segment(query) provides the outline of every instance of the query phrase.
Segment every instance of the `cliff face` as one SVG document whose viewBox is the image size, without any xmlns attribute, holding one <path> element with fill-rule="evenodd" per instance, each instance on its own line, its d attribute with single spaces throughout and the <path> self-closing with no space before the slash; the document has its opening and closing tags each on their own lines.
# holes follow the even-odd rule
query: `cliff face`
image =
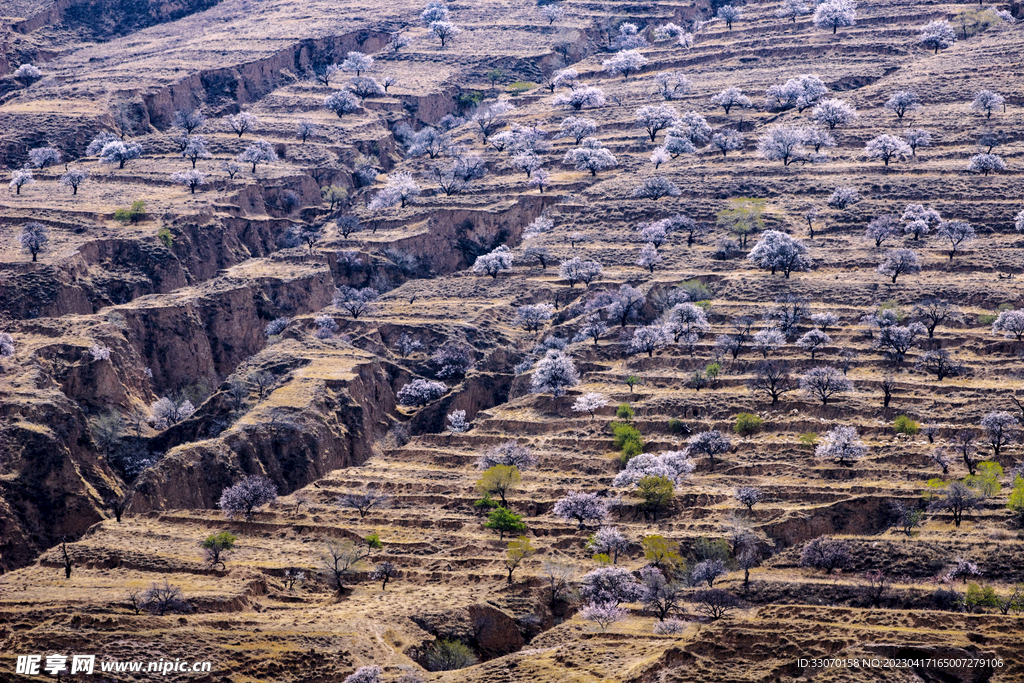
<svg viewBox="0 0 1024 683">
<path fill-rule="evenodd" d="M 266 401 L 259 403 L 240 420 L 214 438 L 192 442 L 193 435 L 220 414 L 224 401 L 216 395 L 208 404 L 209 410 L 167 438 L 188 438 L 190 442 L 174 448 L 136 483 L 130 510 L 137 512 L 158 509 L 214 507 L 223 489 L 247 474 L 261 474 L 274 480 L 283 495 L 326 475 L 331 470 L 361 463 L 369 457 L 373 442 L 387 430 L 396 404 L 387 371 L 378 359 L 349 347 L 317 343 L 307 347 L 298 341 L 283 342 L 253 359 L 252 367 L 282 372 L 281 384 Z"/>
<path fill-rule="evenodd" d="M 22 373 L 12 384 L 13 393 L 0 395 L 0 490 L 0 570 L 6 571 L 30 562 L 41 550 L 51 546 L 64 536 L 75 538 L 104 516 L 102 509 L 102 499 L 120 491 L 117 478 L 92 449 L 86 419 L 79 405 L 67 397 L 38 365 Z"/>
<path fill-rule="evenodd" d="M 178 19 L 214 6 L 221 0 L 177 0 L 169 2 L 165 0 L 59 0 L 49 8 L 13 25 L 15 31 L 26 34 L 45 28 L 74 32 L 82 38 L 101 41 L 128 34 L 146 27 Z"/>
</svg>

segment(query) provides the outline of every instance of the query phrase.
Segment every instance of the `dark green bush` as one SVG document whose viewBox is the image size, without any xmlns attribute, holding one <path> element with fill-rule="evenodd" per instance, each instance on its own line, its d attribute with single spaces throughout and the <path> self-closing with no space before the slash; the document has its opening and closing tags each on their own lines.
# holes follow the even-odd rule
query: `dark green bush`
<svg viewBox="0 0 1024 683">
<path fill-rule="evenodd" d="M 733 428 L 734 432 L 742 436 L 747 436 L 757 433 L 763 427 L 763 420 L 756 415 L 748 413 L 740 413 L 736 418 L 735 424 Z"/>
<path fill-rule="evenodd" d="M 920 430 L 920 424 L 912 419 L 905 415 L 900 415 L 895 419 L 893 424 L 894 430 L 898 433 L 909 435 L 916 435 Z"/>
</svg>

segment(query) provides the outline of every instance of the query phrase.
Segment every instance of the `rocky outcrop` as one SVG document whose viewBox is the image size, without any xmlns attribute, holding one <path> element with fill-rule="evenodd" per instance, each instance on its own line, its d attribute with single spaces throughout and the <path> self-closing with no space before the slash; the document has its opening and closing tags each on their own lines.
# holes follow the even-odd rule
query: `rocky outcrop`
<svg viewBox="0 0 1024 683">
<path fill-rule="evenodd" d="M 104 41 L 161 23 L 173 21 L 216 5 L 221 0 L 176 0 L 169 2 L 162 0 L 149 0 L 145 2 L 134 0 L 59 0 L 45 10 L 13 25 L 13 29 L 20 33 L 30 33 L 44 27 L 54 27 L 75 31 L 96 41 Z"/>
<path fill-rule="evenodd" d="M 300 342 L 282 342 L 253 360 L 254 367 L 270 368 L 284 376 L 268 401 L 260 402 L 250 412 L 216 437 L 175 447 L 136 484 L 130 508 L 136 512 L 158 509 L 214 507 L 223 489 L 247 474 L 260 474 L 274 479 L 282 496 L 323 476 L 332 470 L 361 463 L 370 456 L 372 445 L 389 427 L 396 402 L 385 368 L 377 359 L 349 347 L 311 342 L 312 348 L 304 348 Z"/>
<path fill-rule="evenodd" d="M 419 627 L 437 637 L 447 639 L 457 639 L 471 645 L 483 659 L 491 659 L 515 652 L 522 648 L 525 642 L 516 621 L 506 612 L 490 604 L 479 603 L 471 605 L 437 612 L 426 612 L 411 618 Z"/>
<path fill-rule="evenodd" d="M 103 499 L 119 491 L 117 480 L 105 462 L 96 456 L 92 447 L 85 417 L 78 405 L 65 396 L 42 369 L 32 366 L 12 382 L 13 391 L 0 398 L 0 463 L 3 475 L 0 479 L 0 570 L 6 571 L 30 562 L 40 551 L 55 544 L 64 536 L 75 538 L 103 517 Z"/>
</svg>

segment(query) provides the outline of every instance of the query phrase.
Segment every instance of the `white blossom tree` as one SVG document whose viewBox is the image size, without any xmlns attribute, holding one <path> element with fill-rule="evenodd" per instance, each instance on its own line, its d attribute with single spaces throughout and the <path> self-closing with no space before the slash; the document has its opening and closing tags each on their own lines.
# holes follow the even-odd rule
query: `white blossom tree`
<svg viewBox="0 0 1024 683">
<path fill-rule="evenodd" d="M 556 398 L 563 395 L 570 388 L 580 383 L 579 375 L 571 358 L 559 349 L 549 349 L 536 366 L 531 382 L 531 388 L 534 393 L 550 393 Z"/>
<path fill-rule="evenodd" d="M 984 113 L 987 119 L 991 119 L 992 112 L 1004 106 L 1005 100 L 1001 95 L 989 90 L 981 90 L 976 95 L 971 105 L 971 109 L 980 113 Z"/>
<path fill-rule="evenodd" d="M 594 418 L 595 412 L 601 408 L 609 404 L 607 397 L 600 393 L 594 392 L 589 392 L 578 397 L 571 408 L 575 412 L 586 412 L 590 414 L 592 421 Z"/>
<path fill-rule="evenodd" d="M 916 274 L 920 272 L 921 266 L 917 254 L 912 249 L 902 248 L 889 250 L 875 271 L 889 277 L 894 285 L 901 274 Z"/>
<path fill-rule="evenodd" d="M 748 255 L 748 260 L 762 268 L 770 270 L 773 275 L 780 269 L 788 280 L 792 271 L 809 271 L 814 263 L 807 254 L 807 248 L 802 242 L 783 232 L 772 230 L 766 230 L 761 236 L 758 242 Z"/>
<path fill-rule="evenodd" d="M 614 527 L 605 526 L 600 528 L 589 540 L 586 549 L 595 554 L 602 554 L 606 555 L 611 559 L 613 564 L 617 564 L 617 560 L 619 555 L 626 552 L 631 545 L 629 541 L 619 530 Z"/>
<path fill-rule="evenodd" d="M 140 145 L 136 143 L 126 143 L 119 140 L 115 140 L 105 144 L 102 149 L 99 155 L 100 161 L 104 163 L 118 163 L 121 170 L 127 161 L 139 158 L 142 154 L 142 149 Z"/>
<path fill-rule="evenodd" d="M 918 42 L 929 49 L 933 49 L 936 55 L 940 49 L 946 49 L 953 46 L 956 40 L 956 33 L 948 21 L 942 20 L 933 20 L 923 27 L 918 37 Z"/>
<path fill-rule="evenodd" d="M 30 161 L 35 168 L 43 169 L 51 165 L 55 165 L 60 163 L 62 159 L 60 151 L 52 147 L 43 147 L 30 150 L 28 154 Z"/>
<path fill-rule="evenodd" d="M 702 457 L 707 457 L 712 460 L 717 456 L 723 455 L 728 452 L 732 445 L 730 439 L 717 430 L 709 430 L 691 436 L 683 453 L 687 458 Z"/>
<path fill-rule="evenodd" d="M 852 390 L 852 382 L 839 370 L 833 367 L 824 366 L 810 369 L 800 380 L 800 387 L 808 396 L 820 400 L 824 406 L 835 396 Z"/>
<path fill-rule="evenodd" d="M 31 64 L 22 64 L 11 75 L 25 87 L 28 88 L 43 77 L 42 72 L 39 68 Z"/>
<path fill-rule="evenodd" d="M 569 116 L 562 120 L 558 133 L 555 134 L 555 139 L 562 138 L 571 138 L 575 140 L 575 144 L 579 145 L 583 139 L 593 136 L 597 130 L 597 125 L 595 121 L 591 119 L 583 117 Z"/>
<path fill-rule="evenodd" d="M 569 92 L 556 95 L 552 102 L 554 106 L 567 106 L 574 110 L 578 111 L 585 108 L 592 108 L 604 106 L 606 100 L 604 91 L 599 88 L 592 86 L 581 86 L 570 90 Z"/>
<path fill-rule="evenodd" d="M 858 432 L 854 427 L 840 426 L 826 432 L 821 443 L 815 447 L 815 457 L 819 459 L 832 460 L 843 466 L 851 466 L 867 454 L 867 447 L 859 438 Z"/>
<path fill-rule="evenodd" d="M 470 424 L 466 419 L 466 410 L 456 410 L 447 415 L 447 419 L 449 430 L 451 434 L 460 434 L 469 430 Z"/>
<path fill-rule="evenodd" d="M 524 327 L 527 331 L 536 332 L 546 323 L 552 319 L 554 315 L 554 308 L 552 304 L 528 304 L 519 306 L 516 310 L 515 322 Z"/>
<path fill-rule="evenodd" d="M 40 222 L 28 222 L 23 225 L 21 231 L 18 236 L 18 241 L 22 250 L 28 253 L 32 256 L 32 262 L 37 262 L 37 258 L 38 254 L 46 250 L 50 239 L 48 227 Z"/>
<path fill-rule="evenodd" d="M 423 406 L 447 393 L 448 388 L 444 383 L 422 379 L 414 379 L 399 390 L 396 395 L 401 405 L 419 407 Z"/>
<path fill-rule="evenodd" d="M 921 129 L 913 129 L 906 132 L 904 138 L 911 149 L 912 155 L 916 157 L 916 150 L 920 147 L 929 147 L 931 144 L 931 136 L 928 131 Z"/>
<path fill-rule="evenodd" d="M 225 514 L 230 519 L 240 516 L 247 520 L 251 519 L 256 509 L 277 499 L 278 491 L 276 484 L 267 477 L 258 475 L 250 475 L 241 479 L 238 483 L 224 489 L 217 505 Z"/>
<path fill-rule="evenodd" d="M 569 491 L 565 496 L 556 501 L 552 509 L 552 514 L 568 522 L 573 521 L 577 522 L 578 529 L 582 530 L 588 523 L 602 522 L 608 517 L 608 507 L 606 502 L 595 493 Z"/>
<path fill-rule="evenodd" d="M 907 90 L 901 90 L 896 92 L 884 103 L 884 107 L 897 115 L 898 119 L 902 120 L 906 113 L 920 109 L 922 105 L 916 92 Z"/>
<path fill-rule="evenodd" d="M 515 108 L 513 104 L 503 100 L 482 105 L 476 109 L 471 119 L 479 129 L 485 143 L 487 139 L 507 123 L 508 116 Z"/>
<path fill-rule="evenodd" d="M 559 273 L 561 277 L 569 282 L 571 289 L 577 282 L 583 282 L 587 284 L 601 276 L 603 270 L 601 264 L 595 261 L 585 261 L 578 257 L 575 257 L 561 262 L 559 266 Z"/>
<path fill-rule="evenodd" d="M 941 221 L 936 233 L 936 236 L 948 242 L 950 246 L 948 253 L 951 262 L 957 252 L 965 245 L 974 240 L 976 234 L 975 230 L 971 224 L 965 221 L 959 220 Z"/>
<path fill-rule="evenodd" d="M 828 205 L 839 210 L 843 210 L 859 201 L 860 197 L 856 189 L 848 186 L 839 186 L 834 191 L 827 201 Z"/>
<path fill-rule="evenodd" d="M 648 64 L 649 60 L 638 51 L 634 49 L 629 49 L 618 53 L 609 59 L 602 62 L 603 69 L 614 75 L 622 74 L 624 79 L 628 79 L 630 74 L 640 71 L 644 66 Z"/>
<path fill-rule="evenodd" d="M 723 108 L 727 117 L 732 108 L 736 107 L 743 108 L 750 108 L 752 105 L 750 98 L 744 95 L 738 87 L 732 86 L 711 97 L 712 103 Z"/>
<path fill-rule="evenodd" d="M 359 51 L 351 51 L 347 53 L 346 58 L 340 66 L 341 70 L 347 72 L 355 72 L 358 78 L 363 71 L 367 71 L 371 69 L 374 61 L 373 58 Z"/>
<path fill-rule="evenodd" d="M 817 5 L 813 17 L 813 23 L 819 28 L 831 28 L 835 35 L 839 27 L 848 27 L 856 24 L 856 3 L 852 0 L 827 0 Z"/>
<path fill-rule="evenodd" d="M 647 353 L 649 357 L 653 357 L 653 352 L 667 345 L 670 339 L 670 335 L 662 325 L 656 324 L 647 326 L 639 326 L 635 328 L 629 343 L 629 350 L 633 353 Z"/>
<path fill-rule="evenodd" d="M 775 16 L 780 19 L 790 19 L 795 25 L 797 17 L 805 15 L 812 12 L 804 0 L 783 0 L 778 10 L 776 11 Z"/>
<path fill-rule="evenodd" d="M 722 153 L 726 158 L 729 151 L 738 151 L 743 149 L 744 145 L 744 136 L 740 131 L 728 129 L 714 134 L 710 145 Z"/>
<path fill-rule="evenodd" d="M 89 177 L 89 172 L 79 169 L 72 168 L 62 175 L 59 182 L 62 186 L 71 187 L 73 190 L 73 195 L 76 195 L 79 188 L 84 181 Z"/>
<path fill-rule="evenodd" d="M 655 82 L 658 87 L 657 92 L 667 101 L 671 101 L 692 92 L 693 87 L 691 82 L 684 74 L 672 72 L 663 72 L 656 75 Z"/>
<path fill-rule="evenodd" d="M 1024 311 L 1020 310 L 1005 310 L 1000 312 L 992 326 L 993 333 L 1003 332 L 1008 339 L 1015 339 L 1018 341 L 1024 340 Z"/>
<path fill-rule="evenodd" d="M 420 15 L 420 20 L 427 26 L 437 21 L 447 21 L 449 14 L 449 10 L 445 2 L 441 0 L 431 0 L 427 5 Z"/>
<path fill-rule="evenodd" d="M 12 177 L 8 187 L 14 188 L 16 191 L 16 195 L 20 195 L 20 192 L 23 186 L 34 184 L 36 182 L 30 170 L 26 169 L 22 170 L 16 170 L 12 172 Z"/>
<path fill-rule="evenodd" d="M 717 18 L 721 19 L 726 22 L 727 30 L 731 30 L 733 23 L 742 19 L 743 15 L 741 10 L 731 5 L 722 5 L 717 12 Z"/>
<path fill-rule="evenodd" d="M 839 99 L 825 99 L 816 104 L 812 110 L 811 115 L 813 120 L 820 125 L 825 125 L 831 130 L 838 126 L 849 124 L 859 116 L 853 107 L 843 100 Z"/>
<path fill-rule="evenodd" d="M 865 229 L 865 238 L 874 242 L 876 248 L 880 248 L 888 239 L 896 239 L 904 233 L 901 227 L 898 217 L 892 214 L 884 214 L 872 220 Z"/>
<path fill-rule="evenodd" d="M 227 117 L 227 121 L 229 128 L 241 138 L 245 133 L 254 130 L 259 123 L 258 117 L 248 112 L 241 112 L 237 114 Z"/>
<path fill-rule="evenodd" d="M 194 169 L 182 172 L 176 172 L 171 174 L 171 181 L 185 186 L 189 189 L 191 194 L 195 193 L 196 188 L 206 183 L 207 174 Z"/>
<path fill-rule="evenodd" d="M 758 155 L 769 161 L 783 161 L 785 167 L 804 156 L 805 131 L 803 127 L 779 124 L 771 127 L 759 138 L 757 148 Z"/>
<path fill-rule="evenodd" d="M 157 429 L 163 430 L 181 422 L 190 417 L 195 411 L 193 404 L 188 399 L 174 400 L 168 397 L 161 397 L 150 406 L 150 423 Z"/>
<path fill-rule="evenodd" d="M 272 144 L 265 140 L 261 139 L 248 146 L 245 150 L 236 157 L 236 161 L 252 165 L 252 173 L 256 173 L 258 164 L 269 164 L 277 161 L 277 155 Z"/>
<path fill-rule="evenodd" d="M 795 342 L 797 346 L 810 353 L 811 359 L 814 362 L 816 353 L 823 347 L 826 346 L 832 342 L 831 337 L 819 329 L 812 329 L 804 334 Z"/>
<path fill-rule="evenodd" d="M 440 40 L 442 49 L 456 36 L 461 34 L 462 30 L 453 23 L 446 21 L 435 21 L 429 25 L 430 31 Z"/>
<path fill-rule="evenodd" d="M 568 150 L 563 158 L 563 164 L 572 165 L 577 171 L 589 171 L 593 177 L 600 171 L 615 166 L 617 161 L 614 155 L 608 150 L 604 148 L 600 141 L 594 138 L 586 138 L 578 148 Z"/>
<path fill-rule="evenodd" d="M 979 173 L 986 177 L 990 173 L 994 173 L 1006 170 L 1006 164 L 1000 156 L 989 153 L 985 153 L 972 156 L 968 168 L 971 173 Z"/>
<path fill-rule="evenodd" d="M 510 249 L 505 245 L 501 245 L 487 254 L 477 257 L 472 269 L 474 273 L 485 274 L 490 275 L 493 279 L 497 278 L 498 274 L 511 269 L 513 262 L 513 255 Z"/>
<path fill-rule="evenodd" d="M 798 77 L 790 79 L 783 84 L 769 87 L 766 93 L 766 101 L 771 108 L 780 109 L 788 109 L 794 107 L 800 112 L 818 103 L 828 91 L 827 87 L 819 77 L 809 74 L 805 74 Z"/>
<path fill-rule="evenodd" d="M 192 168 L 195 169 L 198 160 L 211 158 L 212 156 L 207 147 L 206 138 L 202 135 L 195 135 L 189 137 L 182 152 L 182 156 L 192 162 Z"/>
<path fill-rule="evenodd" d="M 324 107 L 335 114 L 340 118 L 347 114 L 357 111 L 359 107 L 359 103 L 354 95 L 350 91 L 343 90 L 334 92 L 327 96 L 324 101 Z"/>
<path fill-rule="evenodd" d="M 887 134 L 882 134 L 867 142 L 865 148 L 866 157 L 873 160 L 882 160 L 886 168 L 891 161 L 897 161 L 904 160 L 913 154 L 909 145 L 901 138 Z"/>
<path fill-rule="evenodd" d="M 635 112 L 634 119 L 639 126 L 645 128 L 650 137 L 651 143 L 655 141 L 657 133 L 669 127 L 680 118 L 676 109 L 668 105 L 649 105 L 640 108 Z"/>
<path fill-rule="evenodd" d="M 420 188 L 410 172 L 398 172 L 389 175 L 385 187 L 368 203 L 368 208 L 372 211 L 399 205 L 403 208 L 420 194 Z"/>
</svg>

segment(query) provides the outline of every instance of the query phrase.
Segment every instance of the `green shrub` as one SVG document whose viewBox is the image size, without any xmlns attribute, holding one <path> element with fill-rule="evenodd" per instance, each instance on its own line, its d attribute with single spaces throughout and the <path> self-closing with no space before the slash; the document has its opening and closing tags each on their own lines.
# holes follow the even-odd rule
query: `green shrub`
<svg viewBox="0 0 1024 683">
<path fill-rule="evenodd" d="M 742 436 L 747 436 L 757 433 L 763 427 L 763 420 L 755 414 L 747 413 L 741 413 L 736 416 L 736 421 L 733 428 L 734 432 Z"/>
<path fill-rule="evenodd" d="M 378 550 L 383 548 L 383 544 L 380 538 L 379 533 L 376 532 L 372 532 L 366 536 L 366 541 L 368 548 Z"/>
<path fill-rule="evenodd" d="M 965 40 L 969 37 L 985 31 L 1002 22 L 1001 18 L 992 11 L 988 9 L 972 9 L 960 13 L 953 18 L 950 23 L 952 24 L 959 38 Z"/>
<path fill-rule="evenodd" d="M 167 227 L 161 227 L 157 233 L 157 237 L 168 249 L 172 248 L 173 244 L 173 235 Z"/>
<path fill-rule="evenodd" d="M 886 311 L 892 311 L 896 316 L 898 322 L 902 324 L 906 320 L 907 316 L 906 311 L 902 309 L 899 303 L 896 299 L 890 299 L 879 304 L 879 313 Z"/>
<path fill-rule="evenodd" d="M 814 432 L 808 432 L 807 433 L 803 433 L 797 438 L 801 445 L 808 446 L 812 448 L 816 445 L 818 437 L 818 433 Z"/>
<path fill-rule="evenodd" d="M 657 513 L 660 508 L 671 503 L 674 493 L 674 483 L 665 476 L 645 476 L 637 484 L 633 494 L 642 500 L 641 506 L 646 520 L 649 514 L 652 519 L 657 519 Z"/>
<path fill-rule="evenodd" d="M 452 671 L 467 667 L 476 663 L 477 659 L 470 648 L 460 641 L 440 639 L 436 641 L 427 649 L 425 658 L 428 669 L 432 671 Z"/>
<path fill-rule="evenodd" d="M 998 605 L 998 601 L 994 589 L 990 586 L 980 586 L 973 582 L 968 585 L 967 593 L 964 597 L 964 604 L 967 611 L 972 612 L 981 607 L 993 607 Z"/>
<path fill-rule="evenodd" d="M 639 376 L 631 374 L 626 377 L 624 381 L 626 385 L 630 388 L 630 393 L 632 394 L 635 386 L 642 384 L 642 380 Z"/>
<path fill-rule="evenodd" d="M 712 291 L 703 283 L 696 279 L 692 279 L 683 282 L 677 288 L 684 291 L 688 294 L 690 302 L 697 302 L 698 304 L 705 303 L 709 304 L 712 297 Z"/>
<path fill-rule="evenodd" d="M 705 371 L 705 375 L 709 380 L 713 380 L 717 378 L 721 371 L 722 367 L 720 363 L 716 362 L 712 362 L 706 366 Z"/>
<path fill-rule="evenodd" d="M 612 423 L 611 427 L 614 439 L 614 444 L 616 448 L 621 448 L 629 441 L 638 441 L 642 443 L 643 439 L 641 433 L 632 425 L 625 423 Z"/>
<path fill-rule="evenodd" d="M 597 554 L 593 555 L 592 559 L 596 562 L 601 565 L 612 565 L 612 560 L 610 556 L 602 553 Z"/>
<path fill-rule="evenodd" d="M 474 506 L 478 511 L 487 512 L 495 508 L 500 507 L 499 501 L 495 500 L 487 492 L 484 497 L 474 502 Z"/>
<path fill-rule="evenodd" d="M 978 464 L 976 468 L 976 474 L 968 476 L 964 478 L 964 483 L 984 497 L 989 498 L 998 495 L 1002 489 L 999 480 L 1003 475 L 1004 471 L 1002 467 L 998 462 L 986 461 Z"/>
<path fill-rule="evenodd" d="M 117 209 L 114 213 L 114 219 L 123 223 L 137 223 L 145 217 L 145 202 L 141 199 L 132 204 L 130 208 L 126 209 Z"/>
<path fill-rule="evenodd" d="M 219 564 L 224 568 L 223 555 L 235 548 L 236 536 L 227 531 L 224 531 L 217 534 L 212 534 L 205 539 L 201 545 L 205 552 L 205 556 L 208 562 L 213 566 Z"/>
<path fill-rule="evenodd" d="M 628 403 L 623 403 L 618 406 L 616 413 L 616 417 L 629 422 L 634 418 L 635 412 Z"/>
<path fill-rule="evenodd" d="M 642 435 L 636 428 L 629 424 L 625 423 L 613 423 L 612 427 L 615 447 L 621 449 L 620 458 L 621 462 L 625 464 L 633 457 L 643 452 L 644 442 Z"/>
<path fill-rule="evenodd" d="M 476 91 L 461 92 L 456 98 L 456 102 L 460 109 L 465 109 L 473 108 L 481 103 L 485 96 L 484 92 Z"/>
<path fill-rule="evenodd" d="M 681 420 L 675 419 L 671 419 L 668 423 L 668 428 L 670 433 L 674 434 L 685 433 L 685 424 Z"/>
<path fill-rule="evenodd" d="M 631 440 L 626 442 L 622 448 L 620 455 L 620 460 L 624 466 L 629 460 L 643 452 L 643 443 Z"/>
<path fill-rule="evenodd" d="M 894 429 L 897 433 L 909 435 L 916 435 L 920 430 L 920 423 L 917 422 L 905 415 L 899 415 L 894 421 L 893 425 Z"/>
<path fill-rule="evenodd" d="M 517 96 L 526 92 L 536 87 L 535 83 L 524 81 L 515 81 L 507 87 L 512 96 Z"/>
<path fill-rule="evenodd" d="M 693 546 L 693 555 L 694 563 L 710 560 L 719 560 L 728 563 L 730 558 L 730 544 L 724 539 L 712 539 L 705 537 L 700 537 Z"/>
<path fill-rule="evenodd" d="M 503 540 L 505 533 L 522 533 L 526 531 L 526 526 L 522 521 L 522 516 L 512 512 L 506 508 L 502 507 L 496 507 L 489 515 L 484 527 L 489 529 L 498 530 L 500 534 L 500 540 Z"/>
<path fill-rule="evenodd" d="M 1017 475 L 1013 482 L 1013 488 L 1008 500 L 1007 506 L 1019 519 L 1024 520 L 1024 477 Z"/>
<path fill-rule="evenodd" d="M 991 325 L 998 318 L 998 314 L 1006 310 L 1013 310 L 1013 304 L 1003 303 L 998 306 L 995 314 L 980 314 L 978 317 L 978 323 L 985 325 Z"/>
<path fill-rule="evenodd" d="M 708 386 L 709 380 L 705 372 L 705 371 L 699 369 L 694 371 L 692 375 L 687 380 L 686 386 L 699 392 L 700 389 Z"/>
</svg>

